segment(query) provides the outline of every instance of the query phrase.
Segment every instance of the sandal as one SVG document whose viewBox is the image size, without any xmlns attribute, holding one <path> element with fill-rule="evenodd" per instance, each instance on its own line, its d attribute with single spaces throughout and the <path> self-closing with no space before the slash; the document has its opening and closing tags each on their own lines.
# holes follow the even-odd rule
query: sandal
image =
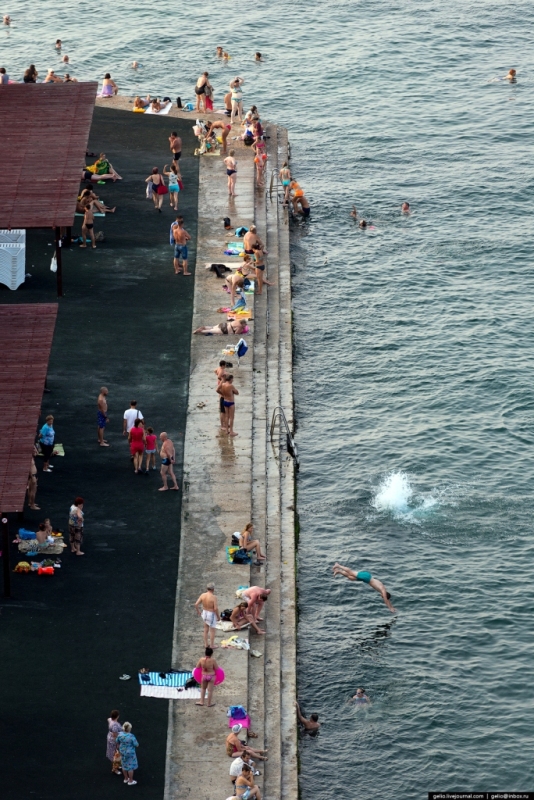
<svg viewBox="0 0 534 800">
<path fill-rule="evenodd" d="M 258 738 L 258 734 L 257 734 L 251 730 L 249 730 L 248 733 L 248 737 L 251 738 Z"/>
</svg>

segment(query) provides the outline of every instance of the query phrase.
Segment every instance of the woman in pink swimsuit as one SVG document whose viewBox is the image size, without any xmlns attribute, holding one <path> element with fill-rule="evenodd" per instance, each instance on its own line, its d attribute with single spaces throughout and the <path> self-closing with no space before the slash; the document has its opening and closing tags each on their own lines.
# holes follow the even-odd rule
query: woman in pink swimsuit
<svg viewBox="0 0 534 800">
<path fill-rule="evenodd" d="M 195 704 L 203 707 L 207 689 L 207 707 L 214 706 L 215 704 L 211 702 L 214 688 L 215 674 L 218 668 L 217 662 L 212 658 L 213 654 L 212 648 L 208 647 L 205 650 L 205 657 L 201 658 L 197 664 L 197 668 L 200 668 L 202 673 L 201 682 L 201 700 Z"/>
</svg>

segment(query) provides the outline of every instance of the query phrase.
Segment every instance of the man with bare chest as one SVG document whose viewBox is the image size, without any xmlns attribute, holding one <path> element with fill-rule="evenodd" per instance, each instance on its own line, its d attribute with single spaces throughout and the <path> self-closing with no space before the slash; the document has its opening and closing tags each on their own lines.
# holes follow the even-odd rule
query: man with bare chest
<svg viewBox="0 0 534 800">
<path fill-rule="evenodd" d="M 170 476 L 173 482 L 172 490 L 177 490 L 179 489 L 173 469 L 173 466 L 175 462 L 175 449 L 173 444 L 166 432 L 162 432 L 159 437 L 162 443 L 160 452 L 161 462 L 161 468 L 160 472 L 163 481 L 163 485 L 158 491 L 168 491 L 167 476 Z"/>
<path fill-rule="evenodd" d="M 227 375 L 217 388 L 216 391 L 222 398 L 225 411 L 225 427 L 221 426 L 221 433 L 226 433 L 233 437 L 238 435 L 233 429 L 235 413 L 235 396 L 240 394 L 233 384 L 233 375 Z"/>
<path fill-rule="evenodd" d="M 188 251 L 187 242 L 192 238 L 189 234 L 183 227 L 183 217 L 177 217 L 176 222 L 172 227 L 172 233 L 174 241 L 174 258 L 173 262 L 174 266 L 175 274 L 180 274 L 182 266 L 184 276 L 192 274 L 187 271 L 188 265 Z"/>
<path fill-rule="evenodd" d="M 220 618 L 216 596 L 214 592 L 215 587 L 212 582 L 207 585 L 207 591 L 201 594 L 195 604 L 196 611 L 202 618 L 204 622 L 204 647 L 210 646 L 213 650 L 216 646 L 214 645 L 216 625 Z M 210 642 L 208 642 L 208 633 L 210 638 Z"/>
<path fill-rule="evenodd" d="M 107 387 L 101 387 L 97 402 L 98 409 L 97 414 L 97 431 L 98 437 L 97 441 L 100 446 L 108 447 L 109 443 L 104 438 L 104 432 L 107 422 L 109 422 L 107 415 L 108 408 L 107 403 L 107 399 L 108 391 Z"/>
</svg>

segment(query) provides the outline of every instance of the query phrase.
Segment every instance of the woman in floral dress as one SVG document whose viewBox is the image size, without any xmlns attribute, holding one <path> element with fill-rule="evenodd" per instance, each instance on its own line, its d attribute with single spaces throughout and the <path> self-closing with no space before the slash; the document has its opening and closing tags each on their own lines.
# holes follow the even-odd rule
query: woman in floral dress
<svg viewBox="0 0 534 800">
<path fill-rule="evenodd" d="M 113 710 L 107 721 L 108 723 L 107 745 L 106 754 L 107 758 L 112 762 L 112 771 L 116 774 L 121 774 L 121 769 L 116 769 L 113 763 L 115 755 L 117 751 L 117 744 L 116 742 L 117 736 L 123 729 L 122 725 L 118 722 L 119 714 L 119 710 Z"/>
<path fill-rule="evenodd" d="M 122 760 L 122 769 L 124 777 L 124 783 L 134 786 L 137 782 L 133 780 L 133 776 L 134 770 L 138 768 L 138 763 L 135 748 L 139 747 L 135 736 L 131 733 L 132 725 L 128 722 L 123 723 L 123 731 L 118 734 L 116 741 Z"/>
</svg>

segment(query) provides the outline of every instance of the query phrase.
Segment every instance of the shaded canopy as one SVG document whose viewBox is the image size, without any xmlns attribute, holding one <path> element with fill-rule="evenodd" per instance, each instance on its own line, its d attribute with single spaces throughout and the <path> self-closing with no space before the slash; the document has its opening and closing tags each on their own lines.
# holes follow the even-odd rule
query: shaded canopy
<svg viewBox="0 0 534 800">
<path fill-rule="evenodd" d="M 97 82 L 58 84 L 0 84 L 0 136 L 1 158 L 0 183 L 0 229 L 18 229 L 44 227 L 69 226 L 73 224 L 76 200 L 78 194 L 97 90 Z"/>
</svg>

